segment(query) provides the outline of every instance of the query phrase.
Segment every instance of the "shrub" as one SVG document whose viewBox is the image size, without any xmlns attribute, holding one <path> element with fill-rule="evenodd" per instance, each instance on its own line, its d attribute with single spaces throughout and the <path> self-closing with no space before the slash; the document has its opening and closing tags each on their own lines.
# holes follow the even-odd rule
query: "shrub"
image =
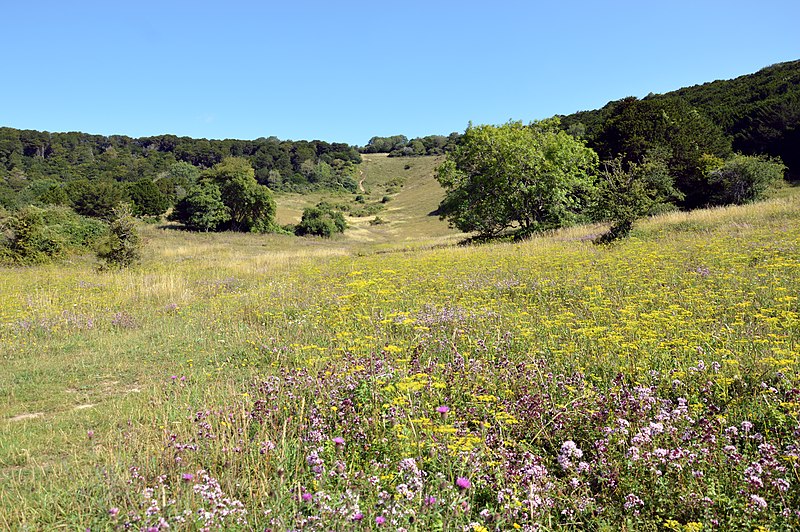
<svg viewBox="0 0 800 532">
<path fill-rule="evenodd" d="M 108 239 L 98 251 L 97 255 L 103 262 L 103 268 L 123 268 L 131 265 L 140 259 L 141 242 L 130 205 L 121 203 L 114 211 L 114 217 L 110 222 Z"/>
<path fill-rule="evenodd" d="M 190 229 L 202 231 L 213 231 L 230 220 L 230 212 L 228 208 L 223 202 L 219 186 L 206 180 L 190 188 L 186 195 L 175 207 L 168 219 L 180 222 Z"/>
<path fill-rule="evenodd" d="M 305 209 L 302 216 L 301 222 L 297 226 L 295 230 L 296 234 L 301 235 L 315 235 L 327 238 L 331 237 L 334 233 L 342 233 L 346 229 L 347 225 L 342 213 L 331 206 L 323 202 L 314 207 Z"/>
<path fill-rule="evenodd" d="M 110 220 L 113 216 L 114 208 L 120 203 L 126 200 L 125 191 L 115 182 L 102 180 L 98 181 L 90 181 L 85 179 L 68 183 L 65 191 L 70 201 L 72 208 L 80 215 Z"/>
<path fill-rule="evenodd" d="M 0 212 L 0 260 L 20 264 L 29 264 L 46 262 L 63 255 L 70 251 L 79 251 L 87 249 L 94 245 L 99 238 L 106 233 L 106 226 L 101 221 L 83 217 L 64 207 L 50 207 L 44 208 L 30 206 L 13 213 L 4 211 Z"/>
<path fill-rule="evenodd" d="M 720 167 L 710 172 L 708 180 L 712 190 L 710 204 L 715 205 L 742 204 L 752 202 L 762 198 L 770 185 L 782 179 L 786 168 L 780 159 L 774 159 L 758 156 L 735 155 Z"/>
</svg>

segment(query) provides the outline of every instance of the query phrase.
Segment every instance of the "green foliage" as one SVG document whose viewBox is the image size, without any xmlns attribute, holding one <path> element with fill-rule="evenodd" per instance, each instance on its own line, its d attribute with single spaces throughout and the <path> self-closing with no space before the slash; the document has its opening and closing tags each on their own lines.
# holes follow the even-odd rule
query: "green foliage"
<svg viewBox="0 0 800 532">
<path fill-rule="evenodd" d="M 627 236 L 636 220 L 641 217 L 652 213 L 665 205 L 669 205 L 681 199 L 681 193 L 674 188 L 674 181 L 670 174 L 664 159 L 655 155 L 645 156 L 643 163 L 626 163 L 619 157 L 604 163 L 598 180 L 595 210 L 597 219 L 612 222 L 610 231 L 598 239 L 600 243 L 607 243 Z"/>
<path fill-rule="evenodd" d="M 383 137 L 376 136 L 371 138 L 366 146 L 360 150 L 364 153 L 388 153 L 394 150 L 398 150 L 403 148 L 409 143 L 408 138 L 404 135 L 393 135 L 395 136 Z"/>
<path fill-rule="evenodd" d="M 107 136 L 78 133 L 56 133 L 0 128 L 0 203 L 12 208 L 23 205 L 16 197 L 29 181 L 52 179 L 62 183 L 88 179 L 94 181 L 136 182 L 145 179 L 153 180 L 172 203 L 183 198 L 187 189 L 197 181 L 200 170 L 210 168 L 227 157 L 241 157 L 247 159 L 255 170 L 256 180 L 273 188 L 300 192 L 327 189 L 356 191 L 357 185 L 352 179 L 355 167 L 362 160 L 356 149 L 346 144 L 317 141 L 281 141 L 274 137 L 251 140 L 210 140 L 166 135 L 136 139 L 119 135 Z M 305 162 L 316 170 L 312 175 L 305 175 L 302 170 Z"/>
<path fill-rule="evenodd" d="M 318 204 L 316 207 L 306 208 L 303 213 L 301 221 L 295 228 L 296 235 L 313 235 L 328 238 L 337 233 L 342 233 L 348 227 L 342 213 L 329 204 L 323 202 Z"/>
<path fill-rule="evenodd" d="M 159 216 L 165 213 L 171 205 L 169 198 L 165 195 L 153 181 L 149 179 L 143 179 L 132 184 L 127 187 L 127 192 L 130 199 L 133 204 L 132 209 L 133 214 L 140 216 Z"/>
<path fill-rule="evenodd" d="M 648 154 L 655 150 L 662 152 L 671 175 L 675 177 L 676 186 L 685 196 L 684 205 L 691 208 L 707 204 L 710 192 L 702 168 L 702 159 L 705 153 L 724 158 L 731 153 L 730 142 L 719 128 L 684 101 L 676 98 L 639 100 L 629 97 L 617 105 L 596 139 L 598 154 L 604 159 L 611 159 L 620 155 L 628 162 L 642 162 Z"/>
<path fill-rule="evenodd" d="M 709 172 L 708 179 L 712 189 L 711 203 L 715 205 L 742 204 L 752 202 L 762 198 L 769 187 L 783 178 L 786 168 L 780 160 L 766 158 L 766 157 L 735 155 L 720 167 Z"/>
<path fill-rule="evenodd" d="M 558 128 L 558 119 L 551 119 L 526 126 L 519 122 L 512 122 L 499 126 L 484 125 L 468 127 L 458 147 L 437 170 L 436 178 L 445 189 L 446 195 L 439 208 L 440 216 L 449 220 L 452 225 L 465 232 L 477 231 L 481 237 L 495 236 L 508 229 L 515 229 L 521 234 L 557 228 L 573 222 L 588 203 L 593 185 L 592 174 L 597 164 L 597 157 L 594 151 Z"/>
<path fill-rule="evenodd" d="M 44 205 L 68 205 L 70 202 L 64 187 L 60 184 L 50 181 L 44 181 L 50 185 L 45 188 L 40 190 L 35 196 L 37 202 Z"/>
<path fill-rule="evenodd" d="M 117 206 L 114 210 L 114 216 L 109 225 L 109 233 L 106 241 L 97 252 L 97 256 L 103 263 L 103 268 L 125 268 L 131 266 L 140 259 L 141 251 L 141 240 L 136 227 L 136 221 L 133 215 L 131 208 L 128 204 L 124 203 Z"/>
<path fill-rule="evenodd" d="M 732 140 L 734 149 L 746 155 L 766 155 L 781 158 L 787 166 L 788 178 L 793 179 L 800 177 L 800 150 L 796 150 L 800 142 L 800 60 L 770 66 L 752 74 L 741 76 L 731 80 L 720 80 L 681 89 L 661 95 L 648 95 L 647 100 L 656 101 L 678 97 L 687 102 L 720 127 L 728 138 Z M 562 118 L 562 126 L 572 132 L 585 134 L 590 146 L 601 151 L 594 143 L 606 122 L 626 100 L 607 103 L 602 109 L 591 111 L 582 111 Z M 613 152 L 610 157 L 618 155 Z"/>
<path fill-rule="evenodd" d="M 60 255 L 64 249 L 63 243 L 44 223 L 41 209 L 31 206 L 18 211 L 15 215 L 9 216 L 2 220 L 0 227 L 2 231 L 2 256 L 5 261 L 23 264 L 28 264 L 45 262 Z"/>
<path fill-rule="evenodd" d="M 219 186 L 211 181 L 205 180 L 191 187 L 184 198 L 178 202 L 169 217 L 170 220 L 178 221 L 191 230 L 204 231 L 214 231 L 221 227 L 231 219 L 230 211 L 223 201 Z"/>
<path fill-rule="evenodd" d="M 231 157 L 224 160 L 205 173 L 205 178 L 210 180 L 218 186 L 224 202 L 230 213 L 230 221 L 229 228 L 235 231 L 252 231 L 261 232 L 273 225 L 276 207 L 271 191 L 266 187 L 257 183 L 253 169 L 245 158 Z"/>
<path fill-rule="evenodd" d="M 84 179 L 66 184 L 65 191 L 72 207 L 80 215 L 109 220 L 113 217 L 113 212 L 117 205 L 127 199 L 125 192 L 119 185 L 112 181 L 103 180 L 99 181 L 91 181 Z"/>
<path fill-rule="evenodd" d="M 454 150 L 456 145 L 460 138 L 460 134 L 453 132 L 449 136 L 439 135 L 431 135 L 410 140 L 402 134 L 388 137 L 373 137 L 365 147 L 361 148 L 361 153 L 388 153 L 390 157 L 437 155 L 444 154 Z"/>
<path fill-rule="evenodd" d="M 28 206 L 13 213 L 0 210 L 0 261 L 22 264 L 43 263 L 62 256 L 69 251 L 81 251 L 90 248 L 106 231 L 106 225 L 99 221 L 83 217 L 64 207 L 50 207 L 44 208 Z"/>
</svg>

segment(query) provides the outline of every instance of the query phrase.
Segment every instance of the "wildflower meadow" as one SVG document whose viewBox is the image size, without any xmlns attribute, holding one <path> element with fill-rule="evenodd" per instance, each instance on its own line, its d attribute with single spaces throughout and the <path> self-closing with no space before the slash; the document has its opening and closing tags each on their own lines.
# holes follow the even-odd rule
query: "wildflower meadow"
<svg viewBox="0 0 800 532">
<path fill-rule="evenodd" d="M 469 246 L 348 247 L 334 240 L 286 252 L 278 235 L 191 235 L 185 242 L 156 228 L 146 228 L 144 263 L 127 271 L 98 271 L 87 261 L 0 270 L 0 344 L 4 368 L 0 386 L 0 527 L 9 529 L 172 530 L 676 530 L 800 530 L 800 197 L 795 194 L 761 204 L 655 217 L 635 228 L 630 239 L 611 247 L 592 244 L 591 227 L 566 230 L 520 242 Z"/>
</svg>

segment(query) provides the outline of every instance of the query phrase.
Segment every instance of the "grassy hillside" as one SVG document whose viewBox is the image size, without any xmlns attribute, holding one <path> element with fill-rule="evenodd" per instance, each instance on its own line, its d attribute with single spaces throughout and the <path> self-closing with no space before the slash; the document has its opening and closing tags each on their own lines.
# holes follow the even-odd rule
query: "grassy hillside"
<svg viewBox="0 0 800 532">
<path fill-rule="evenodd" d="M 424 216 L 436 205 L 429 177 L 434 160 L 368 157 L 363 176 L 369 202 L 387 193 L 387 183 L 399 175 L 407 178 L 381 214 L 391 223 L 330 241 L 244 234 L 194 234 L 144 227 L 148 251 L 143 265 L 126 272 L 97 272 L 89 258 L 67 264 L 0 269 L 0 354 L 0 529 L 145 529 L 169 524 L 173 529 L 315 529 L 504 530 L 525 527 L 620 530 L 793 529 L 800 527 L 800 462 L 797 445 L 800 344 L 800 197 L 795 192 L 762 204 L 667 215 L 642 222 L 630 240 L 608 249 L 586 241 L 599 228 L 579 227 L 520 243 L 387 252 L 379 230 L 439 243 L 454 237 Z M 278 200 L 286 213 L 291 196 Z"/>
<path fill-rule="evenodd" d="M 342 243 L 356 244 L 414 245 L 453 242 L 463 236 L 433 214 L 443 196 L 443 190 L 434 177 L 434 170 L 443 161 L 442 157 L 426 156 L 409 158 L 389 157 L 385 154 L 365 154 L 357 176 L 360 187 L 356 194 L 317 193 L 313 194 L 281 194 L 277 196 L 277 220 L 282 224 L 299 222 L 304 208 L 313 206 L 322 200 L 345 207 L 351 212 L 347 219 L 349 227 L 342 238 Z M 376 216 L 384 223 L 374 224 Z"/>
</svg>

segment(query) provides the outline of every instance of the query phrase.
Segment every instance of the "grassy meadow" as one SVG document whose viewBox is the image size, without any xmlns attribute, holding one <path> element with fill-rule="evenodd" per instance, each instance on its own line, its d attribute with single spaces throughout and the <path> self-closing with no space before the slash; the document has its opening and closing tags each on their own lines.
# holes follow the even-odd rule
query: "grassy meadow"
<svg viewBox="0 0 800 532">
<path fill-rule="evenodd" d="M 630 239 L 612 247 L 597 247 L 589 240 L 603 228 L 582 226 L 521 242 L 466 247 L 454 245 L 461 236 L 430 215 L 441 194 L 430 177 L 431 159 L 399 160 L 367 156 L 363 176 L 367 203 L 391 196 L 380 216 L 389 223 L 370 226 L 368 217 L 350 217 L 353 228 L 335 240 L 235 234 L 194 234 L 144 225 L 145 259 L 127 272 L 99 272 L 91 257 L 76 257 L 63 264 L 0 269 L 0 354 L 0 528 L 15 530 L 83 529 L 400 530 L 786 530 L 800 528 L 800 305 L 800 196 L 793 191 L 761 204 L 659 216 L 639 223 Z M 278 198 L 286 221 L 303 208 L 299 196 Z"/>
</svg>

